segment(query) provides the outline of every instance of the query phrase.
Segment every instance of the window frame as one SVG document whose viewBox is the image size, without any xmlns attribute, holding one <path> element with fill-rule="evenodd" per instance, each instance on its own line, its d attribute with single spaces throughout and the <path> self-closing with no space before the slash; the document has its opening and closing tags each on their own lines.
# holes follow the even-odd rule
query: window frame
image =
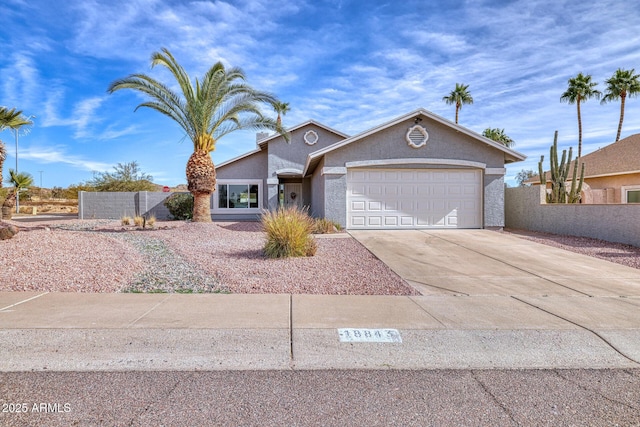
<svg viewBox="0 0 640 427">
<path fill-rule="evenodd" d="M 213 207 L 212 212 L 217 213 L 237 213 L 239 214 L 248 213 L 252 214 L 257 213 L 261 213 L 263 209 L 263 180 L 249 179 L 219 179 L 216 183 L 216 190 L 213 194 Z M 246 185 L 248 188 L 253 185 L 257 185 L 258 189 L 258 208 L 253 208 L 249 207 L 245 208 L 227 207 L 219 207 L 219 189 L 221 185 Z M 229 192 L 227 188 L 227 200 L 228 202 Z"/>
<path fill-rule="evenodd" d="M 628 192 L 631 191 L 640 191 L 640 185 L 631 185 L 629 186 L 621 186 L 621 202 L 624 204 L 630 203 L 628 201 Z"/>
</svg>

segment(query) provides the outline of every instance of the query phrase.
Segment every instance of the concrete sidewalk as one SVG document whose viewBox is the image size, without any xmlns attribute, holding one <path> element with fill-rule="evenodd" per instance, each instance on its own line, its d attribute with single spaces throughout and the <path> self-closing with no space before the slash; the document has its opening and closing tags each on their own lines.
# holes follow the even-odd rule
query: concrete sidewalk
<svg viewBox="0 0 640 427">
<path fill-rule="evenodd" d="M 0 293 L 0 371 L 111 371 L 136 370 L 348 369 L 357 368 L 377 369 L 548 368 L 640 368 L 640 297 L 565 295 L 542 296 L 538 295 L 428 295 L 416 297 L 291 295 L 143 294 L 16 293 Z M 402 342 L 341 342 L 337 328 L 389 328 L 399 330 Z"/>
</svg>

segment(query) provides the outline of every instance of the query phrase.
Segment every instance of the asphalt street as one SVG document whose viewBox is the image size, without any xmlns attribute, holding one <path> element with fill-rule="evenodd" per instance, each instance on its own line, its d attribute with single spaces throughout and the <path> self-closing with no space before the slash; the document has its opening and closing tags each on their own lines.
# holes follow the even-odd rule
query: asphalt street
<svg viewBox="0 0 640 427">
<path fill-rule="evenodd" d="M 367 370 L 277 371 L 147 372 L 88 372 L 84 373 L 34 372 L 0 374 L 1 403 L 0 424 L 5 426 L 320 426 L 640 426 L 640 370 Z M 26 412 L 16 413 L 17 405 Z"/>
</svg>

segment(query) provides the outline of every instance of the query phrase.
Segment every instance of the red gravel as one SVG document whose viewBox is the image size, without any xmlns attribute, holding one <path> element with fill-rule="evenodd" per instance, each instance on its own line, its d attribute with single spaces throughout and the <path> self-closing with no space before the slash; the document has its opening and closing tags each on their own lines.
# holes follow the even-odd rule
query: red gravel
<svg viewBox="0 0 640 427">
<path fill-rule="evenodd" d="M 624 244 L 605 241 L 591 238 L 562 235 L 524 230 L 505 229 L 504 232 L 535 242 L 602 259 L 612 262 L 635 268 L 640 269 L 640 248 L 633 246 Z"/>
<path fill-rule="evenodd" d="M 234 223 L 200 224 L 190 223 L 182 227 L 163 231 L 159 236 L 175 251 L 190 261 L 219 278 L 221 284 L 233 293 L 275 293 L 357 295 L 420 295 L 359 243 L 350 237 L 343 238 L 337 237 L 317 238 L 318 248 L 316 256 L 284 259 L 266 259 L 262 253 L 265 237 L 258 223 Z"/>
<path fill-rule="evenodd" d="M 51 229 L 47 228 L 26 228 L 20 227 L 21 231 L 10 240 L 0 241 L 0 291 L 60 291 L 83 292 L 115 292 L 132 280 L 143 267 L 143 259 L 133 247 L 115 239 L 95 233 Z"/>
<path fill-rule="evenodd" d="M 128 240 L 111 237 L 108 233 L 119 232 L 162 240 L 175 253 L 190 264 L 219 280 L 221 287 L 233 293 L 278 293 L 354 295 L 420 295 L 353 238 L 317 238 L 318 250 L 314 257 L 279 259 L 266 259 L 262 253 L 265 236 L 259 223 L 251 222 L 198 224 L 174 221 L 157 223 L 154 230 L 136 231 L 130 227 L 122 227 L 118 221 L 65 221 L 23 223 L 11 221 L 22 229 L 12 240 L 0 241 L 0 291 L 53 291 L 116 292 L 128 286 L 145 267 L 145 258 Z M 158 263 L 171 271 L 174 256 Z"/>
</svg>

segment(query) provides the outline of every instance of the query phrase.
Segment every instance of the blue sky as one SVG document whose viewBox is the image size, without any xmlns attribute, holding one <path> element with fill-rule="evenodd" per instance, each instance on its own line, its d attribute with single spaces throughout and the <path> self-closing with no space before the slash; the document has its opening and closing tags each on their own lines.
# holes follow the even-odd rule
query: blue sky
<svg viewBox="0 0 640 427">
<path fill-rule="evenodd" d="M 193 146 L 176 124 L 152 110 L 133 111 L 143 98 L 125 90 L 109 96 L 105 89 L 114 80 L 140 71 L 170 81 L 161 70 L 150 70 L 150 54 L 166 46 L 192 76 L 199 76 L 216 61 L 243 68 L 252 87 L 272 92 L 292 107 L 283 122 L 288 127 L 312 119 L 351 135 L 421 107 L 453 121 L 455 109 L 441 101 L 458 83 L 468 84 L 475 104 L 462 107 L 459 124 L 479 133 L 488 127 L 502 128 L 516 143 L 515 149 L 529 156 L 527 161 L 510 165 L 506 179 L 509 183 L 520 169 L 536 169 L 540 155 L 546 153 L 557 128 L 561 147 L 577 146 L 576 107 L 558 101 L 570 78 L 581 72 L 591 74 L 601 90 L 617 68 L 640 70 L 640 8 L 632 1 L 534 0 L 516 1 L 338 0 L 254 1 L 120 0 L 2 0 L 0 8 L 0 105 L 18 108 L 35 117 L 31 132 L 19 136 L 19 170 L 30 172 L 43 187 L 66 186 L 91 179 L 93 172 L 111 170 L 115 164 L 135 161 L 161 185 L 185 184 L 184 169 Z M 615 141 L 620 103 L 602 105 L 595 98 L 583 104 L 584 154 Z M 212 156 L 216 164 L 255 148 L 255 133 L 246 131 L 229 135 L 220 140 Z M 640 99 L 628 100 L 622 137 L 640 132 Z M 0 134 L 9 151 L 4 170 L 15 166 L 15 137 L 8 130 Z"/>
</svg>

